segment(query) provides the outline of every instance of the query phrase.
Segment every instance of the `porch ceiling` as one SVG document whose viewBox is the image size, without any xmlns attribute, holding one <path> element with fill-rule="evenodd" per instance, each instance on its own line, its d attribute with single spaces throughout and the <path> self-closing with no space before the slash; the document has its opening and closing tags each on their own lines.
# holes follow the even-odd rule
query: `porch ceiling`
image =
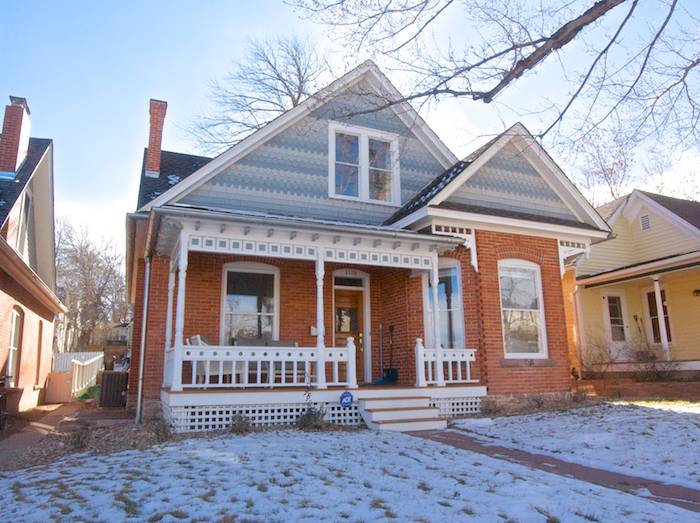
<svg viewBox="0 0 700 523">
<path fill-rule="evenodd" d="M 337 222 L 322 222 L 265 215 L 211 211 L 174 207 L 157 208 L 151 227 L 151 247 L 156 254 L 171 255 L 177 246 L 183 231 L 187 236 L 188 250 L 283 258 L 314 260 L 320 255 L 328 261 L 366 265 L 401 267 L 416 269 L 430 269 L 435 256 L 464 243 L 463 239 L 419 233 L 384 227 L 367 226 Z"/>
</svg>

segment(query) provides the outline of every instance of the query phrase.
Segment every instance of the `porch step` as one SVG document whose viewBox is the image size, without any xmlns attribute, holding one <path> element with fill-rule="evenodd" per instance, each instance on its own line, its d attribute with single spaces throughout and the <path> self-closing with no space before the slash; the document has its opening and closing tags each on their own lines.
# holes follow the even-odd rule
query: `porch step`
<svg viewBox="0 0 700 523">
<path fill-rule="evenodd" d="M 429 405 L 430 397 L 416 396 L 414 397 L 385 397 L 361 399 L 359 403 L 360 414 L 368 427 L 375 430 L 404 431 L 443 429 L 447 426 L 446 420 L 438 417 L 439 409 Z"/>
<path fill-rule="evenodd" d="M 372 422 L 374 429 L 382 431 L 394 431 L 403 432 L 425 430 L 439 430 L 447 428 L 447 420 L 442 418 L 435 417 L 433 418 L 426 418 L 408 419 L 394 420 L 376 421 Z"/>
<path fill-rule="evenodd" d="M 439 409 L 435 407 L 403 407 L 405 408 L 365 409 L 365 411 L 371 419 L 371 420 L 376 422 L 396 420 L 401 420 L 409 416 L 415 419 L 426 419 L 438 417 Z"/>
<path fill-rule="evenodd" d="M 367 409 L 379 409 L 414 408 L 429 407 L 430 397 L 426 396 L 407 396 L 405 397 L 388 397 L 368 398 L 360 400 Z"/>
</svg>

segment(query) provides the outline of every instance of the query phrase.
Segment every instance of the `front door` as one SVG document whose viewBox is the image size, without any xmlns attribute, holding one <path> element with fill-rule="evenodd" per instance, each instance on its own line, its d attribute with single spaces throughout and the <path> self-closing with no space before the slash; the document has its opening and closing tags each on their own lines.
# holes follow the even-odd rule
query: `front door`
<svg viewBox="0 0 700 523">
<path fill-rule="evenodd" d="M 335 290 L 335 313 L 334 318 L 335 328 L 335 347 L 341 347 L 346 345 L 348 336 L 354 337 L 356 348 L 356 373 L 358 382 L 364 382 L 364 355 L 363 336 L 364 328 L 363 291 L 359 290 Z"/>
<path fill-rule="evenodd" d="M 626 307 L 624 296 L 621 292 L 608 292 L 603 295 L 604 315 L 606 331 L 609 345 L 610 357 L 612 361 L 624 361 L 630 358 L 629 349 L 629 344 L 630 338 Z"/>
</svg>

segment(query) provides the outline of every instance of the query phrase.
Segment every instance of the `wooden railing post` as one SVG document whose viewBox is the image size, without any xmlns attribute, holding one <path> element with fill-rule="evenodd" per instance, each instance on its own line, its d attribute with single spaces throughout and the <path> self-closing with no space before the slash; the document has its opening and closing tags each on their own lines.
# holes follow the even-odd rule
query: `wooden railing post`
<svg viewBox="0 0 700 523">
<path fill-rule="evenodd" d="M 348 356 L 347 365 L 347 380 L 349 388 L 358 388 L 357 378 L 356 373 L 356 347 L 354 341 L 354 337 L 350 336 L 347 339 L 347 358 Z"/>
<path fill-rule="evenodd" d="M 422 338 L 417 338 L 416 341 L 415 351 L 416 365 L 416 387 L 426 387 L 425 366 L 425 350 Z"/>
</svg>

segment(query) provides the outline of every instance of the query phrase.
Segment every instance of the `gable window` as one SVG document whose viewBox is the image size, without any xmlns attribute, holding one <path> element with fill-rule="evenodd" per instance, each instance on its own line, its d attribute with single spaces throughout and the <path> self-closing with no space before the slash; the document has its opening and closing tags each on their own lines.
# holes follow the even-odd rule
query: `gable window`
<svg viewBox="0 0 700 523">
<path fill-rule="evenodd" d="M 547 358 L 545 324 L 540 269 L 538 265 L 524 260 L 509 259 L 498 261 L 499 275 L 500 295 L 505 358 Z"/>
<path fill-rule="evenodd" d="M 649 323 L 651 327 L 651 336 L 654 343 L 661 344 L 661 335 L 657 305 L 655 292 L 653 291 L 646 291 L 646 298 Z M 672 342 L 671 330 L 669 314 L 667 306 L 665 289 L 661 289 L 661 297 L 662 307 L 668 342 Z"/>
<path fill-rule="evenodd" d="M 441 259 L 438 273 L 439 277 L 438 290 L 438 310 L 440 331 L 439 335 L 442 348 L 457 349 L 465 348 L 465 335 L 463 305 L 459 261 L 450 259 Z M 429 277 L 426 277 L 426 283 L 425 287 L 426 297 L 424 301 L 427 305 L 426 332 L 427 342 L 432 348 L 435 344 L 433 333 L 433 299 L 432 284 Z"/>
<path fill-rule="evenodd" d="M 16 307 L 11 310 L 10 327 L 10 333 L 9 348 L 6 369 L 6 375 L 9 387 L 18 387 L 18 378 L 21 349 L 23 325 L 23 312 Z"/>
<path fill-rule="evenodd" d="M 353 199 L 377 203 L 400 205 L 400 192 L 398 152 L 398 138 L 394 135 L 364 128 L 331 122 L 329 126 L 329 195 L 336 198 Z"/>
<path fill-rule="evenodd" d="M 222 315 L 222 343 L 227 345 L 238 344 L 245 345 L 246 340 L 259 340 L 270 341 L 278 338 L 279 312 L 279 272 L 276 267 L 257 263 L 235 262 L 224 266 L 224 271 Z"/>
</svg>

